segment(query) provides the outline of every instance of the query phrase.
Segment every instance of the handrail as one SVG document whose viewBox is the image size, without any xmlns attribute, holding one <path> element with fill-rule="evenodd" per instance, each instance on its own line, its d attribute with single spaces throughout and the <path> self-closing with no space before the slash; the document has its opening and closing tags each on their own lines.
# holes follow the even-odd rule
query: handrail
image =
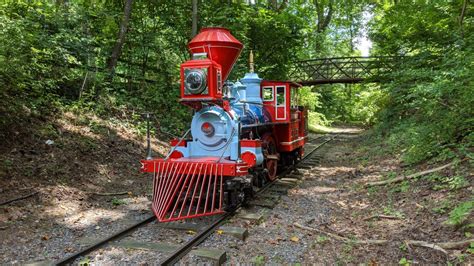
<svg viewBox="0 0 474 266">
<path fill-rule="evenodd" d="M 165 158 L 164 161 L 166 161 L 169 157 L 175 150 L 184 139 L 189 133 L 191 130 L 191 129 L 190 127 L 180 139 L 176 145 L 172 148 Z"/>
<path fill-rule="evenodd" d="M 289 78 L 303 85 L 329 84 L 332 83 L 356 83 L 366 81 L 364 80 L 376 81 L 380 74 L 387 73 L 393 70 L 397 63 L 404 56 L 372 56 L 368 57 L 358 56 L 352 57 L 344 57 L 322 58 L 303 60 L 293 62 L 290 68 Z"/>
</svg>

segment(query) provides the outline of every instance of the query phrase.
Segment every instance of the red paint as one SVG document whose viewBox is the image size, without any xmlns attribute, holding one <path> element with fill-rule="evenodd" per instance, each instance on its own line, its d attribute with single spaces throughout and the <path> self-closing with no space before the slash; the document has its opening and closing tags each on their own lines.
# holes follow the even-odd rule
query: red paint
<svg viewBox="0 0 474 266">
<path fill-rule="evenodd" d="M 224 177 L 223 172 L 223 166 L 219 164 L 210 164 L 202 162 L 191 162 L 175 160 L 175 161 L 154 160 L 153 164 L 154 172 L 152 209 L 159 222 L 166 222 L 223 213 L 223 181 Z"/>
<path fill-rule="evenodd" d="M 301 87 L 299 84 L 287 81 L 270 81 L 266 80 L 261 82 L 261 96 L 263 100 L 263 88 L 267 87 L 271 87 L 273 92 L 273 100 L 269 101 L 264 101 L 264 108 L 270 113 L 273 122 L 280 123 L 273 126 L 273 135 L 275 138 L 279 152 L 291 152 L 305 145 L 306 141 L 305 139 L 297 141 L 300 138 L 307 136 L 307 112 L 306 108 L 291 109 L 291 94 L 296 93 L 296 89 Z M 285 106 L 276 106 L 277 102 L 277 87 L 284 86 L 285 88 Z M 280 144 L 283 142 L 293 142 L 290 144 L 284 145 Z M 285 117 L 285 119 L 281 119 L 281 117 Z"/>
<path fill-rule="evenodd" d="M 179 140 L 180 139 L 173 139 L 170 141 L 170 145 L 173 147 L 178 146 L 182 147 L 186 147 L 187 143 L 187 141 L 186 140 L 182 140 L 180 143 Z M 178 144 L 179 142 L 179 145 Z"/>
<path fill-rule="evenodd" d="M 142 160 L 142 172 L 150 172 L 154 174 L 152 209 L 160 222 L 165 222 L 218 214 L 223 212 L 223 193 L 220 193 L 223 189 L 224 178 L 228 176 L 243 176 L 248 174 L 248 167 L 245 162 L 237 163 L 235 161 L 223 160 L 217 163 L 218 157 L 204 157 L 200 158 L 191 158 Z"/>
<path fill-rule="evenodd" d="M 180 69 L 181 81 L 181 102 L 192 107 L 197 107 L 201 106 L 200 101 L 208 101 L 217 102 L 222 101 L 222 92 L 219 86 L 217 78 L 217 72 L 221 70 L 221 66 L 217 63 L 209 59 L 203 59 L 199 60 L 190 60 L 182 64 Z M 184 83 L 185 79 L 185 69 L 207 69 L 207 93 L 203 92 L 200 94 L 185 94 L 185 87 Z M 199 105 L 197 105 L 193 102 L 199 102 Z"/>
<path fill-rule="evenodd" d="M 245 151 L 241 156 L 243 161 L 245 161 L 249 167 L 252 167 L 256 165 L 256 155 L 253 153 L 249 151 Z"/>
<path fill-rule="evenodd" d="M 223 101 L 223 109 L 228 112 L 229 115 L 233 118 L 233 117 L 232 113 L 229 112 L 231 109 L 229 101 Z"/>
<path fill-rule="evenodd" d="M 183 155 L 180 151 L 176 151 L 176 150 L 171 153 L 169 158 L 174 159 L 178 159 L 183 157 Z"/>
<path fill-rule="evenodd" d="M 242 139 L 241 141 L 240 139 L 241 145 L 241 147 L 249 147 L 254 148 L 261 147 L 262 143 L 261 145 L 261 140 L 254 140 Z"/>
<path fill-rule="evenodd" d="M 290 144 L 286 144 L 284 145 L 280 144 L 279 147 L 279 151 L 282 152 L 290 152 L 295 150 L 300 147 L 303 147 L 305 144 L 305 139 L 300 139 L 302 140 L 299 140 Z"/>
<path fill-rule="evenodd" d="M 232 68 L 240 54 L 243 44 L 232 35 L 228 29 L 218 27 L 202 28 L 200 32 L 188 44 L 191 53 L 207 53 L 208 57 L 222 67 L 222 81 L 226 80 Z"/>
<path fill-rule="evenodd" d="M 154 167 L 160 163 L 170 164 L 181 163 L 200 163 L 208 165 L 221 165 L 223 169 L 223 176 L 245 176 L 248 172 L 248 168 L 246 163 L 238 163 L 234 161 L 223 159 L 219 162 L 217 162 L 219 158 L 217 157 L 182 157 L 184 158 L 172 159 L 174 160 L 169 159 L 165 161 L 164 159 L 141 160 L 142 166 L 141 171 L 144 172 L 157 173 L 158 170 Z M 179 174 L 186 174 L 186 172 L 182 172 L 182 170 L 180 170 Z"/>
<path fill-rule="evenodd" d="M 202 132 L 206 135 L 208 136 L 213 135 L 215 131 L 214 127 L 211 123 L 207 122 L 204 122 L 201 127 Z"/>
</svg>

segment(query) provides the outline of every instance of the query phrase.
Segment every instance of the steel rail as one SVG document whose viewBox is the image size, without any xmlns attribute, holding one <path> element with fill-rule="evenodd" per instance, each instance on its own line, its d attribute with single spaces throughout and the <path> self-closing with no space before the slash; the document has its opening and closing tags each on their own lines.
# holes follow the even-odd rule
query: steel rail
<svg viewBox="0 0 474 266">
<path fill-rule="evenodd" d="M 278 177 L 282 177 L 287 175 L 288 174 L 292 171 L 296 169 L 296 166 L 300 164 L 307 159 L 317 150 L 327 143 L 333 140 L 335 136 L 325 141 L 317 146 L 311 151 L 308 153 L 299 161 L 293 166 L 289 168 L 284 170 L 282 173 L 278 174 Z M 260 193 L 266 190 L 274 184 L 278 179 L 278 178 L 273 181 L 265 185 L 260 189 L 256 192 L 259 193 Z M 325 135 L 314 138 L 314 139 L 310 140 L 313 141 L 325 137 Z"/>
<path fill-rule="evenodd" d="M 178 262 L 179 260 L 193 249 L 193 247 L 203 242 L 209 236 L 213 233 L 215 228 L 216 228 L 225 221 L 229 218 L 233 216 L 235 212 L 240 207 L 239 205 L 236 209 L 225 213 L 210 225 L 183 245 L 176 251 L 174 252 L 164 260 L 159 262 L 159 265 L 172 265 Z"/>
<path fill-rule="evenodd" d="M 171 265 L 177 262 L 191 250 L 195 246 L 204 241 L 207 237 L 213 233 L 214 229 L 224 222 L 226 220 L 234 215 L 237 210 L 242 206 L 238 205 L 232 210 L 225 213 L 210 225 L 168 257 L 159 264 L 162 265 Z M 54 265 L 66 265 L 71 263 L 78 258 L 82 257 L 112 241 L 117 240 L 142 226 L 147 224 L 156 220 L 156 216 L 153 214 L 147 218 L 120 231 L 98 242 L 63 259 L 55 262 Z M 296 165 L 298 165 L 306 159 L 325 144 L 334 139 L 333 137 L 320 144 L 302 158 Z M 276 182 L 278 179 L 268 183 L 263 187 L 256 192 L 258 193 L 263 192 Z M 287 169 L 277 176 L 281 177 L 286 175 L 296 168 L 294 167 Z M 313 141 L 324 137 L 323 135 L 310 140 Z"/>
<path fill-rule="evenodd" d="M 63 259 L 54 263 L 54 265 L 66 265 L 73 262 L 78 258 L 83 256 L 105 245 L 110 242 L 118 239 L 128 234 L 138 228 L 151 222 L 156 220 L 156 216 L 154 214 L 135 224 L 130 226 L 123 230 L 118 232 L 113 235 L 106 238 L 94 244 Z"/>
<path fill-rule="evenodd" d="M 237 207 L 232 210 L 225 213 L 209 226 L 202 231 L 180 247 L 178 249 L 165 259 L 159 262 L 159 265 L 172 265 L 178 262 L 178 261 L 192 250 L 194 246 L 198 245 L 204 241 L 207 237 L 211 235 L 218 226 L 234 215 L 237 210 L 242 206 L 238 205 Z M 317 150 L 330 141 L 334 139 L 334 137 L 332 137 L 315 147 L 312 151 L 305 155 L 303 159 L 299 161 L 296 165 L 300 164 L 302 162 L 308 158 Z M 268 183 L 263 187 L 256 192 L 261 193 L 273 185 L 278 179 L 276 179 L 273 181 Z M 287 175 L 290 172 L 296 168 L 293 167 L 288 169 L 287 169 L 278 175 L 280 177 Z M 325 136 L 321 136 L 313 139 L 313 141 L 320 138 Z"/>
</svg>

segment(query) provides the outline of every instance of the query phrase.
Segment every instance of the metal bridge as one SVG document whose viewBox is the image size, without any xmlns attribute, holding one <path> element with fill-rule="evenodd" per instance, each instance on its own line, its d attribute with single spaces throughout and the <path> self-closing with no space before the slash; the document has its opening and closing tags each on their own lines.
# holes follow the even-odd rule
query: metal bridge
<svg viewBox="0 0 474 266">
<path fill-rule="evenodd" d="M 375 56 L 373 57 L 342 57 L 330 58 L 314 59 L 294 62 L 290 70 L 289 79 L 304 85 L 330 84 L 337 83 L 358 83 L 364 81 L 370 81 L 375 82 L 380 81 L 379 78 L 382 75 L 392 71 L 400 60 L 402 58 L 398 56 Z"/>
</svg>

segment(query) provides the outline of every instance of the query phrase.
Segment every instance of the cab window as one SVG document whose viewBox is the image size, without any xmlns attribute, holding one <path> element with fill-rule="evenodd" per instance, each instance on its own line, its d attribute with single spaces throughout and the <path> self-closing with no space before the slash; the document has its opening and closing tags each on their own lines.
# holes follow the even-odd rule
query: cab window
<svg viewBox="0 0 474 266">
<path fill-rule="evenodd" d="M 285 86 L 278 86 L 277 88 L 276 86 L 277 93 L 276 91 L 277 97 L 277 106 L 284 106 L 286 102 L 285 101 Z"/>
<path fill-rule="evenodd" d="M 262 91 L 263 101 L 273 101 L 274 99 L 273 91 L 273 87 L 263 87 Z"/>
<path fill-rule="evenodd" d="M 290 102 L 292 107 L 294 107 L 298 106 L 298 91 L 297 89 L 294 89 L 290 90 L 290 96 L 291 100 Z"/>
</svg>

